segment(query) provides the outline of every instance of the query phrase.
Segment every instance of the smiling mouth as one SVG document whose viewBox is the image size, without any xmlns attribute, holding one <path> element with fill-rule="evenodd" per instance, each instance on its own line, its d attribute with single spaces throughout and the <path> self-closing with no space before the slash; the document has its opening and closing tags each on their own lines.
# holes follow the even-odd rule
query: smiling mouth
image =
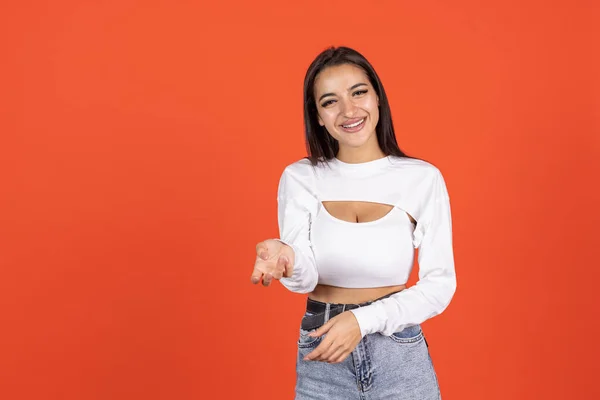
<svg viewBox="0 0 600 400">
<path fill-rule="evenodd" d="M 362 118 L 354 123 L 345 125 L 342 125 L 343 128 L 348 129 L 354 128 L 360 125 L 364 122 L 365 118 Z"/>
<path fill-rule="evenodd" d="M 359 120 L 352 120 L 356 122 L 354 122 L 341 125 L 341 131 L 345 132 L 346 133 L 352 133 L 352 134 L 356 133 L 360 131 L 364 128 L 366 122 L 365 122 L 367 117 L 365 117 Z"/>
</svg>

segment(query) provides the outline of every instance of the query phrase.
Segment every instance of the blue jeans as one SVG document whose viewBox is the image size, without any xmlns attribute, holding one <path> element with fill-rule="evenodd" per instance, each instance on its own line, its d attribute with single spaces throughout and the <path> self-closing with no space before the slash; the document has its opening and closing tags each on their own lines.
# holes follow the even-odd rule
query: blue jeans
<svg viewBox="0 0 600 400">
<path fill-rule="evenodd" d="M 437 377 L 431 360 L 427 343 L 420 325 L 415 325 L 389 336 L 385 336 L 379 333 L 368 334 L 362 339 L 354 350 L 342 363 L 334 364 L 318 361 L 303 361 L 304 357 L 318 346 L 327 334 L 315 339 L 307 336 L 313 329 L 308 330 L 300 329 L 296 367 L 297 376 L 295 400 L 426 400 L 440 400 L 441 398 Z M 307 311 L 303 320 L 314 314 Z M 325 316 L 325 322 L 329 319 Z"/>
</svg>

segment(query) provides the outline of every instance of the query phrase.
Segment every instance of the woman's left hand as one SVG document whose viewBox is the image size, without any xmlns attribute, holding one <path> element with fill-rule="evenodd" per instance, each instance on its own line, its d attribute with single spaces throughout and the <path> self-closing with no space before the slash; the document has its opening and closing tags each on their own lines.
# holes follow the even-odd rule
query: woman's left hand
<svg viewBox="0 0 600 400">
<path fill-rule="evenodd" d="M 360 328 L 357 320 L 352 312 L 346 311 L 336 316 L 315 331 L 308 335 L 312 337 L 318 337 L 326 333 L 328 334 L 317 347 L 303 359 L 307 361 L 322 361 L 330 363 L 339 363 L 345 360 L 358 344 L 362 338 Z"/>
</svg>

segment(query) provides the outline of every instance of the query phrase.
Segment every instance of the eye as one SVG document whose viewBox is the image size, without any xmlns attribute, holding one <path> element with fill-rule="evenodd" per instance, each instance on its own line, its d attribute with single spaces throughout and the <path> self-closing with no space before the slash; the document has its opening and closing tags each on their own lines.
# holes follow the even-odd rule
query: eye
<svg viewBox="0 0 600 400">
<path fill-rule="evenodd" d="M 330 104 L 334 102 L 334 100 L 329 100 L 321 104 L 322 107 L 326 107 Z"/>
<path fill-rule="evenodd" d="M 368 92 L 368 90 L 359 90 L 353 93 L 355 95 L 360 95 L 364 94 Z"/>
</svg>

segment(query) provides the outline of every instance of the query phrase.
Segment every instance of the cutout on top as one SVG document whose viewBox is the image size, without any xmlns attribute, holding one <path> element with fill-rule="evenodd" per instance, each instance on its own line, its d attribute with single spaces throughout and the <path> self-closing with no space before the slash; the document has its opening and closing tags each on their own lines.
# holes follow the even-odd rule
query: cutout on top
<svg viewBox="0 0 600 400">
<path fill-rule="evenodd" d="M 355 223 L 363 223 L 372 222 L 383 218 L 391 212 L 394 208 L 394 206 L 386 204 L 370 202 L 356 201 L 323 201 L 322 204 L 326 211 L 333 217 L 346 222 Z M 417 223 L 410 214 L 406 213 L 413 225 Z"/>
</svg>

